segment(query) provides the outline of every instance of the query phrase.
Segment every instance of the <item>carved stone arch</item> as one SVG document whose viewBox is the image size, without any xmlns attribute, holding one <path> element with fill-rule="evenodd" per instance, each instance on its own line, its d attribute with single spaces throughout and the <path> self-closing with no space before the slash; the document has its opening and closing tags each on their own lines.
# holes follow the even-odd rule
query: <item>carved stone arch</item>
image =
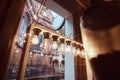
<svg viewBox="0 0 120 80">
<path fill-rule="evenodd" d="M 65 62 L 63 59 L 60 64 L 63 64 L 64 66 Z"/>
<path fill-rule="evenodd" d="M 59 60 L 55 59 L 53 60 L 53 64 L 59 64 Z"/>
<path fill-rule="evenodd" d="M 59 60 L 55 59 L 53 61 L 53 66 L 55 70 L 55 73 L 59 68 Z"/>
<path fill-rule="evenodd" d="M 65 63 L 65 61 L 63 59 L 60 63 L 61 71 L 64 71 Z"/>
</svg>

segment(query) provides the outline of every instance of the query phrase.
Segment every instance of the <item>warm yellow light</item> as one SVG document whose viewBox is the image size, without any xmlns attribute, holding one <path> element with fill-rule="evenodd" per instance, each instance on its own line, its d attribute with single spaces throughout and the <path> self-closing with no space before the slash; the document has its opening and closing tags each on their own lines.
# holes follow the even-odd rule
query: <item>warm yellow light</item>
<svg viewBox="0 0 120 80">
<path fill-rule="evenodd" d="M 25 38 L 27 35 L 25 32 L 24 34 Z"/>
<path fill-rule="evenodd" d="M 58 49 L 58 51 L 60 54 L 64 54 L 65 48 L 65 47 L 64 43 L 61 43 Z"/>
<path fill-rule="evenodd" d="M 52 57 L 52 55 L 49 55 L 49 57 Z"/>
<path fill-rule="evenodd" d="M 27 34 L 31 37 L 32 35 L 32 33 Z"/>
<path fill-rule="evenodd" d="M 37 35 L 34 35 L 33 39 L 32 37 L 32 44 L 34 45 L 38 45 L 39 43 L 39 39 Z"/>
<path fill-rule="evenodd" d="M 79 48 L 78 48 L 76 52 L 78 56 L 81 52 Z"/>
<path fill-rule="evenodd" d="M 25 41 L 24 39 L 23 43 L 27 42 Z"/>
<path fill-rule="evenodd" d="M 83 50 L 81 50 L 79 55 L 81 58 L 85 58 L 85 51 Z"/>
<path fill-rule="evenodd" d="M 79 52 L 81 51 L 77 51 L 76 47 L 75 49 L 76 45 L 75 47 L 70 46 L 66 46 L 65 48 L 65 41 L 70 41 L 71 42 L 70 45 L 73 43 L 78 44 L 81 46 L 82 44 L 78 42 L 67 38 L 67 37 L 60 35 L 49 29 L 43 27 L 39 25 L 33 24 L 34 28 L 40 29 L 42 31 L 40 32 L 44 34 L 41 35 L 44 35 L 44 41 L 40 44 L 40 48 L 43 49 L 43 50 L 45 53 L 49 51 L 50 52 L 52 50 L 57 50 L 58 48 L 58 53 L 63 55 L 65 52 L 66 50 L 66 52 L 70 52 L 75 56 L 81 53 Z M 54 40 L 53 38 L 53 43 L 51 46 L 51 43 L 49 39 L 52 39 L 49 37 L 53 37 L 53 36 L 57 38 L 57 39 Z M 59 37 L 61 43 L 59 47 L 58 46 L 57 41 Z M 35 15 L 34 17 L 36 17 Z"/>
<path fill-rule="evenodd" d="M 31 55 L 32 55 L 32 52 L 28 53 Z"/>
<path fill-rule="evenodd" d="M 54 50 L 56 50 L 58 47 L 57 41 L 53 41 L 52 48 Z"/>
<path fill-rule="evenodd" d="M 75 57 L 76 55 L 76 47 L 73 46 L 72 49 L 72 53 Z"/>
<path fill-rule="evenodd" d="M 48 39 L 44 39 L 44 40 L 40 46 L 42 48 L 47 52 L 47 51 L 51 49 L 51 45 Z"/>
<path fill-rule="evenodd" d="M 41 53 L 41 56 L 43 56 L 43 53 Z"/>
</svg>

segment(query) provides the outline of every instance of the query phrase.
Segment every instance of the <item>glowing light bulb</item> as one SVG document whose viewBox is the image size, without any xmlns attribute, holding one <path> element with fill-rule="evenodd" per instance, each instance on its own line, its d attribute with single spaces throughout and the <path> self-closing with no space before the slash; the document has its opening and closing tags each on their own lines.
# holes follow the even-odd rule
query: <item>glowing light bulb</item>
<svg viewBox="0 0 120 80">
<path fill-rule="evenodd" d="M 27 41 L 23 40 L 23 44 L 24 43 Z"/>
<path fill-rule="evenodd" d="M 49 43 L 48 39 L 44 39 L 43 43 L 39 46 L 44 49 L 46 51 L 50 50 L 51 49 L 50 42 Z"/>
<path fill-rule="evenodd" d="M 72 49 L 72 53 L 75 57 L 76 55 L 76 47 L 73 47 Z"/>
<path fill-rule="evenodd" d="M 26 35 L 28 34 L 24 33 L 24 37 L 28 36 Z"/>
<path fill-rule="evenodd" d="M 82 49 L 79 55 L 81 58 L 85 58 L 85 51 L 83 50 Z"/>
<path fill-rule="evenodd" d="M 57 41 L 53 41 L 52 48 L 54 50 L 56 50 L 58 47 Z"/>
<path fill-rule="evenodd" d="M 32 33 L 27 34 L 31 37 L 32 35 Z"/>
<path fill-rule="evenodd" d="M 60 41 L 61 43 L 58 49 L 59 54 L 64 54 L 65 50 L 65 46 L 64 42 L 65 42 L 64 38 L 60 38 Z"/>
<path fill-rule="evenodd" d="M 32 52 L 28 53 L 31 55 L 32 55 Z"/>
<path fill-rule="evenodd" d="M 71 41 L 67 40 L 66 42 L 67 46 L 66 45 L 65 51 L 71 53 L 71 48 L 72 50 L 71 45 Z"/>
<path fill-rule="evenodd" d="M 34 45 L 38 45 L 40 41 L 39 40 L 38 36 L 36 34 L 32 39 L 32 44 Z"/>
<path fill-rule="evenodd" d="M 79 47 L 76 52 L 78 56 L 80 53 L 81 53 Z"/>
<path fill-rule="evenodd" d="M 58 49 L 58 51 L 60 54 L 64 54 L 65 48 L 65 47 L 64 43 L 61 43 Z"/>
<path fill-rule="evenodd" d="M 41 56 L 43 56 L 43 53 L 41 53 Z"/>
<path fill-rule="evenodd" d="M 52 55 L 49 55 L 49 57 L 52 57 Z"/>
</svg>

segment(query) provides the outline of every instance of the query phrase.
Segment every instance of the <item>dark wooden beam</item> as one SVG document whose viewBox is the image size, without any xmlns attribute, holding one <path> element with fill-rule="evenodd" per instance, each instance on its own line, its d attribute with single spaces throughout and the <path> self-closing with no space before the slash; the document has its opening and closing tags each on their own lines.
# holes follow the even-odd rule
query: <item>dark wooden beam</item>
<svg viewBox="0 0 120 80">
<path fill-rule="evenodd" d="M 90 0 L 90 6 L 100 5 L 104 3 L 104 0 Z"/>
<path fill-rule="evenodd" d="M 6 77 L 6 73 L 10 57 L 12 49 L 13 42 L 15 37 L 15 35 L 17 31 L 18 27 L 22 14 L 26 0 L 1 0 L 0 5 L 0 46 L 1 44 L 0 49 L 0 80 L 7 80 L 5 79 Z"/>
<path fill-rule="evenodd" d="M 88 7 L 87 3 L 83 0 L 76 0 L 80 7 L 81 6 L 83 9 L 87 9 Z"/>
</svg>

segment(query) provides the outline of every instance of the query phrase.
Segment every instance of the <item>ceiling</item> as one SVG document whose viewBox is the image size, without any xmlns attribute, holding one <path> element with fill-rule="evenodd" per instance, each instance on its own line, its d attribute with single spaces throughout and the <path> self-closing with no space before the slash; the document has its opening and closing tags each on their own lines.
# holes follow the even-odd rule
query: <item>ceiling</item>
<svg viewBox="0 0 120 80">
<path fill-rule="evenodd" d="M 85 10 L 89 7 L 96 5 L 98 5 L 104 2 L 105 1 L 113 1 L 111 0 L 46 0 L 45 6 L 46 6 L 52 10 L 66 18 L 72 14 L 76 13 L 77 11 L 81 12 Z M 43 1 L 41 0 L 35 0 L 41 3 Z"/>
<path fill-rule="evenodd" d="M 65 18 L 68 18 L 73 14 L 78 11 L 82 9 L 85 9 L 85 4 L 86 4 L 85 0 L 46 0 L 45 5 L 47 7 L 57 13 Z M 41 0 L 35 0 L 41 3 L 43 1 Z"/>
<path fill-rule="evenodd" d="M 63 7 L 52 0 L 46 0 L 45 6 L 50 9 L 53 10 L 53 11 L 67 19 L 68 17 L 69 19 L 69 16 L 73 15 L 67 10 Z"/>
</svg>

